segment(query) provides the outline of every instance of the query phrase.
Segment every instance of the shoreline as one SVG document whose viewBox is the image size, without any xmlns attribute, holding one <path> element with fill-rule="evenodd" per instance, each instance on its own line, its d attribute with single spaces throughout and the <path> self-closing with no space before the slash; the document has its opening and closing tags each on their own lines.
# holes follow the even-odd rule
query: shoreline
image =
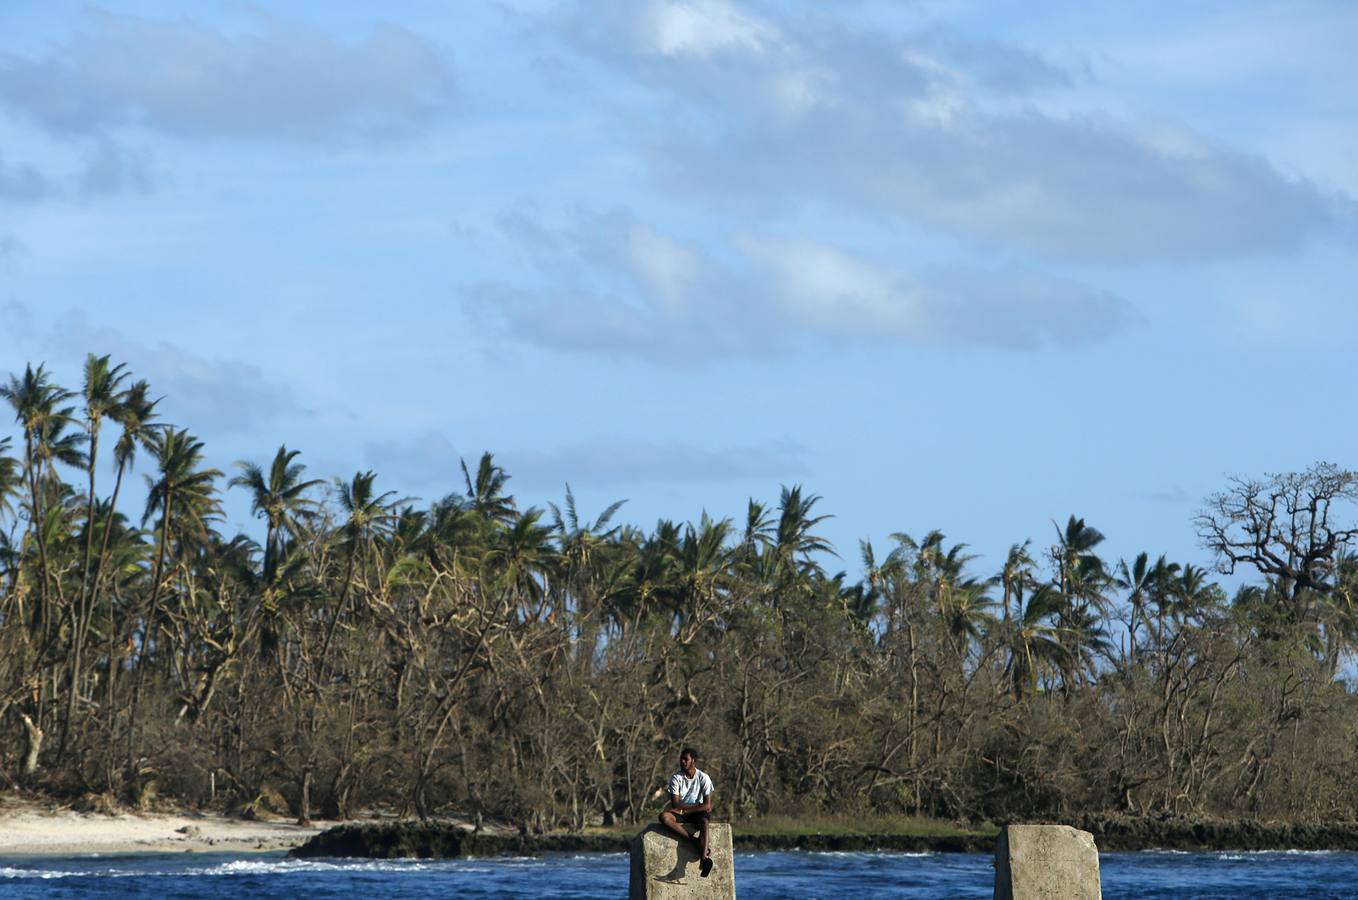
<svg viewBox="0 0 1358 900">
<path fill-rule="evenodd" d="M 348 822 L 317 821 L 305 827 L 281 820 L 241 819 L 215 813 L 188 811 L 99 813 L 0 798 L 0 857 L 68 857 L 181 852 L 245 854 L 287 851 L 292 857 L 428 858 L 560 852 L 626 852 L 632 832 L 626 829 L 522 836 L 501 828 L 477 834 L 465 820 L 416 821 L 360 819 Z M 1258 820 L 1160 819 L 1092 815 L 1064 822 L 1092 833 L 1100 851 L 1180 850 L 1187 851 L 1358 851 L 1358 821 L 1304 824 L 1262 822 Z M 750 824 L 744 832 L 737 824 L 733 842 L 737 851 L 767 851 L 991 853 L 995 849 L 995 826 L 936 833 L 841 830 L 791 832 Z"/>
<path fill-rule="evenodd" d="M 293 858 L 446 858 L 536 854 L 550 852 L 626 852 L 633 832 L 550 834 L 536 836 L 475 834 L 464 825 L 434 822 L 389 821 L 346 823 L 321 834 L 289 852 Z M 1092 833 L 1100 851 L 1178 850 L 1191 852 L 1274 851 L 1358 851 L 1358 821 L 1315 824 L 1266 823 L 1254 820 L 1092 818 L 1062 822 Z M 738 825 L 732 837 L 735 851 L 797 850 L 819 852 L 850 852 L 873 851 L 953 853 L 994 853 L 997 831 L 981 830 L 966 834 L 872 833 L 806 833 L 740 832 Z"/>
<path fill-rule="evenodd" d="M 307 827 L 279 821 L 247 820 L 211 813 L 186 812 L 168 813 L 141 813 L 128 811 L 110 814 L 46 807 L 38 804 L 9 802 L 0 806 L 0 859 L 18 857 L 66 857 L 152 853 L 215 852 L 239 854 L 284 851 L 298 846 L 337 823 L 317 822 Z"/>
</svg>

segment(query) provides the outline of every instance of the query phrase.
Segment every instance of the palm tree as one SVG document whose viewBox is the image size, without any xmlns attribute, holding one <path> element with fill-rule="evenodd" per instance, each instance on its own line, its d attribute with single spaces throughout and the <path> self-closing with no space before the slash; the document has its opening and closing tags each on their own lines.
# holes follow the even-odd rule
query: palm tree
<svg viewBox="0 0 1358 900">
<path fill-rule="evenodd" d="M 812 533 L 812 529 L 832 516 L 828 515 L 812 516 L 811 511 L 821 498 L 817 495 L 802 496 L 802 487 L 798 485 L 791 488 L 784 486 L 781 490 L 778 521 L 774 533 L 773 551 L 782 566 L 808 576 L 819 576 L 824 574 L 821 566 L 812 558 L 814 554 L 821 553 L 836 554 L 832 545 L 828 540 Z"/>
<path fill-rule="evenodd" d="M 1002 589 L 1003 620 L 1009 621 L 1011 600 L 1019 596 L 1025 584 L 1031 582 L 1034 562 L 1029 551 L 1031 540 L 1026 540 L 1021 544 L 1012 544 L 1008 552 L 1005 563 L 999 575 L 999 579 Z"/>
<path fill-rule="evenodd" d="M 562 588 L 573 595 L 575 601 L 576 629 L 580 660 L 587 662 L 592 660 L 597 640 L 597 631 L 594 621 L 598 607 L 596 579 L 598 555 L 609 545 L 618 528 L 607 528 L 609 522 L 626 501 L 617 501 L 611 504 L 591 523 L 581 523 L 572 489 L 566 484 L 564 510 L 553 503 L 548 504 L 564 570 Z"/>
<path fill-rule="evenodd" d="M 858 619 L 866 626 L 882 608 L 881 600 L 886 593 L 884 589 L 890 574 L 887 566 L 877 564 L 875 551 L 870 541 L 860 539 L 860 556 L 864 573 L 862 593 L 855 598 L 856 603 L 851 610 Z M 888 640 L 894 627 L 894 611 L 888 607 L 886 618 L 886 636 Z"/>
<path fill-rule="evenodd" d="M 296 537 L 300 532 L 299 519 L 304 517 L 315 507 L 315 502 L 306 497 L 306 492 L 324 481 L 317 479 L 302 481 L 305 465 L 292 462 L 301 452 L 296 450 L 290 451 L 284 446 L 280 446 L 269 468 L 268 476 L 257 464 L 246 461 L 236 461 L 235 466 L 242 471 L 228 482 L 228 487 L 242 487 L 250 492 L 252 513 L 258 518 L 264 518 L 266 522 L 266 536 L 263 553 L 263 574 L 266 583 L 270 583 L 275 573 L 277 555 L 285 538 L 289 536 Z"/>
<path fill-rule="evenodd" d="M 995 604 L 988 592 L 992 582 L 988 580 L 966 579 L 949 586 L 942 612 L 944 621 L 960 660 L 965 659 L 973 641 L 978 641 L 996 621 L 988 609 Z"/>
<path fill-rule="evenodd" d="M 431 564 L 436 570 L 457 569 L 464 559 L 467 551 L 480 537 L 480 522 L 463 497 L 456 494 L 451 494 L 432 504 L 426 531 L 424 548 Z M 451 558 L 444 558 L 447 551 L 452 553 Z"/>
<path fill-rule="evenodd" d="M 702 626 L 718 613 L 720 606 L 720 597 L 726 593 L 734 551 L 726 544 L 733 525 L 729 519 L 714 521 L 704 512 L 697 529 L 691 524 L 686 526 L 683 537 L 674 552 L 675 572 L 678 584 L 678 604 L 676 610 L 676 638 L 685 645 L 694 639 Z"/>
<path fill-rule="evenodd" d="M 750 498 L 747 506 L 746 519 L 741 542 L 742 553 L 755 554 L 771 545 L 771 535 L 773 528 L 773 520 L 766 506 Z"/>
<path fill-rule="evenodd" d="M 70 417 L 73 408 L 58 406 L 75 395 L 51 382 L 44 364 L 35 369 L 28 364 L 22 378 L 10 374 L 8 383 L 0 387 L 0 394 L 14 409 L 16 421 L 21 425 L 25 441 L 24 468 L 27 475 L 30 519 L 28 528 L 34 533 L 39 557 L 39 599 L 35 607 L 36 624 L 49 622 L 48 600 L 49 580 L 47 549 L 41 525 L 45 520 L 40 487 L 43 481 L 43 463 L 50 455 L 43 448 L 45 440 L 51 438 Z"/>
<path fill-rule="evenodd" d="M 108 354 L 100 358 L 88 353 L 85 363 L 84 372 L 85 429 L 88 442 L 87 467 L 86 524 L 80 589 L 74 625 L 70 686 L 67 714 L 59 742 L 59 756 L 64 754 L 68 732 L 75 715 L 82 653 L 93 608 L 90 598 L 91 584 L 91 570 L 96 502 L 96 471 L 100 430 L 104 418 L 115 413 L 121 401 L 120 385 L 127 378 L 123 363 L 110 367 Z"/>
<path fill-rule="evenodd" d="M 1102 533 L 1086 524 L 1084 519 L 1070 515 L 1064 531 L 1054 522 L 1059 542 L 1049 552 L 1057 573 L 1057 587 L 1067 603 L 1067 609 L 1063 611 L 1060 623 L 1067 638 L 1072 641 L 1071 656 L 1077 663 L 1076 671 L 1083 676 L 1084 668 L 1079 663 L 1092 658 L 1091 649 L 1079 645 L 1086 635 L 1102 643 L 1102 630 L 1098 625 L 1098 616 L 1106 613 L 1107 601 L 1104 593 L 1110 577 L 1103 561 L 1093 550 L 1106 539 Z"/>
<path fill-rule="evenodd" d="M 1065 604 L 1057 589 L 1049 584 L 1039 584 L 1024 604 L 1021 586 L 1016 597 L 1016 609 L 1007 634 L 1010 652 L 1010 658 L 1006 671 L 1016 698 L 1022 702 L 1026 693 L 1036 693 L 1040 674 L 1044 671 L 1065 671 L 1070 665 L 1069 653 L 1061 637 L 1061 628 L 1052 622 L 1061 613 Z"/>
<path fill-rule="evenodd" d="M 556 566 L 559 558 L 550 540 L 551 528 L 540 523 L 543 511 L 531 508 L 515 518 L 510 526 L 500 532 L 484 558 L 484 568 L 492 572 L 504 586 L 511 601 L 520 605 L 525 622 L 537 622 L 542 618 L 546 605 L 546 593 L 541 579 Z"/>
<path fill-rule="evenodd" d="M 1323 595 L 1317 610 L 1324 628 L 1325 654 L 1329 676 L 1333 678 L 1338 669 L 1341 657 L 1358 645 L 1358 562 L 1358 556 L 1345 547 L 1335 554 L 1333 570 L 1333 589 Z"/>
<path fill-rule="evenodd" d="M 1058 542 L 1051 550 L 1051 555 L 1058 572 L 1058 586 L 1062 593 L 1069 595 L 1092 586 L 1099 587 L 1098 578 L 1104 571 L 1103 561 L 1092 551 L 1106 539 L 1097 529 L 1087 526 L 1084 520 L 1071 515 L 1064 530 L 1056 526 Z"/>
<path fill-rule="evenodd" d="M 158 544 L 151 579 L 150 594 L 143 626 L 140 657 L 132 696 L 128 748 L 128 771 L 130 778 L 136 775 L 136 741 L 140 695 L 145 675 L 147 653 L 155 641 L 164 568 L 171 530 L 177 531 L 181 541 L 188 537 L 207 538 L 209 519 L 217 514 L 219 509 L 215 496 L 215 480 L 223 475 L 218 469 L 201 469 L 203 444 L 186 430 L 167 427 L 156 431 L 149 440 L 159 473 L 158 479 L 147 476 L 148 495 L 142 520 L 143 525 L 159 511 L 160 516 Z"/>
<path fill-rule="evenodd" d="M 1129 640 L 1129 656 L 1134 660 L 1137 652 L 1137 630 L 1139 622 L 1146 617 L 1145 608 L 1148 596 L 1154 588 L 1155 572 L 1148 563 L 1148 554 L 1143 551 L 1137 555 L 1130 568 L 1125 560 L 1119 560 L 1117 574 L 1113 582 L 1117 587 L 1129 592 L 1128 600 L 1130 605 L 1128 628 Z"/>
<path fill-rule="evenodd" d="M 396 498 L 396 492 L 388 491 L 377 495 L 374 490 L 376 473 L 370 470 L 356 473 L 348 483 L 336 478 L 334 482 L 345 521 L 341 529 L 343 546 L 345 550 L 345 571 L 334 615 L 328 628 L 319 659 L 320 668 L 324 667 L 337 627 L 347 608 L 352 586 L 355 565 L 361 552 L 365 554 L 373 539 L 378 536 L 389 533 L 400 519 L 396 507 L 406 500 Z"/>
<path fill-rule="evenodd" d="M 840 599 L 849 620 L 865 632 L 869 633 L 870 624 L 877 614 L 879 608 L 878 597 L 865 582 L 860 581 L 841 589 Z"/>
<path fill-rule="evenodd" d="M 19 460 L 9 456 L 5 455 L 11 446 L 11 439 L 7 436 L 0 439 L 0 516 L 14 514 L 14 509 L 10 502 L 11 498 L 18 494 L 21 481 Z"/>
<path fill-rule="evenodd" d="M 1180 564 L 1167 562 L 1166 556 L 1161 554 L 1146 576 L 1147 602 L 1156 609 L 1155 638 L 1158 649 L 1165 644 L 1165 619 L 1173 611 L 1173 584 L 1180 571 Z M 1149 630 L 1150 624 L 1148 619 L 1147 625 Z"/>
<path fill-rule="evenodd" d="M 153 439 L 162 427 L 154 421 L 159 400 L 149 399 L 150 386 L 144 379 L 131 384 L 108 415 L 122 428 L 114 447 L 115 482 L 109 505 L 110 510 L 116 510 L 124 477 L 139 448 L 151 450 Z M 110 540 L 116 530 L 106 527 L 102 529 L 99 552 L 91 579 L 90 610 L 98 608 L 104 577 L 110 558 Z M 108 607 L 110 626 L 108 634 L 108 674 L 106 686 L 106 710 L 111 728 L 116 671 L 116 641 L 119 630 L 114 626 L 114 598 L 110 596 Z"/>
<path fill-rule="evenodd" d="M 575 499 L 569 484 L 565 488 L 564 510 L 553 503 L 547 503 L 552 515 L 552 525 L 557 537 L 562 555 L 570 567 L 576 570 L 584 570 L 593 562 L 592 558 L 617 532 L 617 527 L 606 529 L 607 525 L 626 501 L 617 501 L 611 504 L 591 523 L 582 523 L 578 513 Z"/>
<path fill-rule="evenodd" d="M 492 527 L 509 525 L 515 514 L 515 503 L 512 497 L 503 492 L 509 477 L 502 467 L 495 466 L 491 452 L 484 452 L 480 459 L 474 480 L 464 460 L 460 462 L 470 507 Z"/>
<path fill-rule="evenodd" d="M 1067 606 L 1058 622 L 1071 643 L 1070 669 L 1080 680 L 1095 674 L 1099 656 L 1107 657 L 1111 651 L 1111 643 L 1094 606 L 1087 604 L 1073 607 Z"/>
<path fill-rule="evenodd" d="M 1219 601 L 1219 589 L 1217 585 L 1207 580 L 1207 570 L 1187 562 L 1180 570 L 1178 579 L 1171 582 L 1169 590 L 1172 601 L 1171 611 L 1181 622 L 1201 616 L 1212 608 Z"/>
</svg>

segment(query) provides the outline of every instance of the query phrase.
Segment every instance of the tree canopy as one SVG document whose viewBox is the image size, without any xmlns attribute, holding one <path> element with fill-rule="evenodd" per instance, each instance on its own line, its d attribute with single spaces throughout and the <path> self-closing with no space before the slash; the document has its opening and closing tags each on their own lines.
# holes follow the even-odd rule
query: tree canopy
<svg viewBox="0 0 1358 900">
<path fill-rule="evenodd" d="M 153 388 L 107 357 L 90 355 L 81 392 L 59 387 L 42 364 L 7 378 L 0 393 L 14 413 L 14 432 L 0 436 L 0 778 L 49 793 L 242 809 L 277 794 L 298 819 L 377 806 L 420 815 L 466 809 L 540 828 L 648 819 L 647 802 L 681 743 L 701 745 L 725 811 L 736 816 L 803 807 L 977 818 L 1092 812 L 1269 814 L 1300 819 L 1349 816 L 1358 796 L 1348 773 L 1358 761 L 1358 707 L 1349 677 L 1358 631 L 1354 473 L 1326 463 L 1295 473 L 1236 479 L 1206 501 L 1196 527 L 1221 572 L 1248 565 L 1260 578 L 1229 596 L 1203 565 L 1148 549 L 1129 561 L 1103 558 L 1104 534 L 1077 514 L 1057 521 L 1048 551 L 1021 539 L 994 571 L 941 531 L 902 531 L 861 545 L 862 575 L 853 579 L 821 531 L 827 504 L 803 486 L 784 486 L 773 504 L 751 498 L 743 520 L 660 521 L 648 530 L 618 521 L 623 502 L 581 511 L 568 485 L 559 504 L 524 508 L 492 453 L 459 464 L 462 482 L 425 507 L 399 493 L 400 472 L 319 477 L 295 447 L 236 462 L 232 478 L 205 464 L 204 443 L 181 425 L 159 421 Z M 262 540 L 222 531 L 223 492 L 240 491 L 261 523 Z M 148 486 L 145 507 L 129 517 L 122 484 L 138 466 Z"/>
</svg>

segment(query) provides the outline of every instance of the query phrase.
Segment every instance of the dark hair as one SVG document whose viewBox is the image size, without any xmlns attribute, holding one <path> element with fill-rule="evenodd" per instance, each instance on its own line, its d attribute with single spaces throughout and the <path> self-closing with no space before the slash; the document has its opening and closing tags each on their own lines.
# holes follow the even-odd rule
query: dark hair
<svg viewBox="0 0 1358 900">
<path fill-rule="evenodd" d="M 681 755 L 688 755 L 696 761 L 699 759 L 699 755 L 696 749 L 690 746 L 682 747 Z"/>
</svg>

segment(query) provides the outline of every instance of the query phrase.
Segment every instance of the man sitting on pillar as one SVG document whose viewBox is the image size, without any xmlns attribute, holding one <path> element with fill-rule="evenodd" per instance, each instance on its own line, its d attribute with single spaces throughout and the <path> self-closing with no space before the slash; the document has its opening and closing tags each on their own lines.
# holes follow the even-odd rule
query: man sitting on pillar
<svg viewBox="0 0 1358 900">
<path fill-rule="evenodd" d="M 713 784 L 709 776 L 697 768 L 698 752 L 690 747 L 684 747 L 679 758 L 679 769 L 672 775 L 668 787 L 671 802 L 661 814 L 659 821 L 686 840 L 691 837 L 684 824 L 694 824 L 701 830 L 696 839 L 700 848 L 700 875 L 707 878 L 713 866 L 708 836 L 712 805 Z"/>
</svg>

